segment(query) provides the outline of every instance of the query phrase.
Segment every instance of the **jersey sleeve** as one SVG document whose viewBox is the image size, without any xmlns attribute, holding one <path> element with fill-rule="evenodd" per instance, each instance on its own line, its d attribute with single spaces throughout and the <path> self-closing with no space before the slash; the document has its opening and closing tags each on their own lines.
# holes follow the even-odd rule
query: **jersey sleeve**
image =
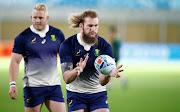
<svg viewBox="0 0 180 112">
<path fill-rule="evenodd" d="M 101 47 L 103 52 L 101 53 L 104 54 L 108 55 L 112 57 L 113 57 L 113 48 L 112 47 L 106 40 L 102 39 L 101 43 L 102 42 L 101 46 L 102 45 Z"/>
<path fill-rule="evenodd" d="M 72 48 L 70 48 L 70 46 L 65 43 L 65 40 L 61 45 L 59 50 L 59 54 L 61 62 L 61 63 L 68 62 L 73 62 L 72 55 Z"/>
<path fill-rule="evenodd" d="M 110 56 L 113 57 L 113 51 L 112 46 L 108 43 L 105 49 L 105 53 Z"/>
<path fill-rule="evenodd" d="M 24 52 L 24 45 L 23 41 L 24 43 L 23 38 L 21 34 L 19 35 L 15 38 L 14 43 L 13 51 L 12 52 L 20 54 L 23 54 Z"/>
<path fill-rule="evenodd" d="M 65 37 L 62 31 L 60 29 L 58 33 L 61 41 L 61 44 L 65 39 Z"/>
</svg>

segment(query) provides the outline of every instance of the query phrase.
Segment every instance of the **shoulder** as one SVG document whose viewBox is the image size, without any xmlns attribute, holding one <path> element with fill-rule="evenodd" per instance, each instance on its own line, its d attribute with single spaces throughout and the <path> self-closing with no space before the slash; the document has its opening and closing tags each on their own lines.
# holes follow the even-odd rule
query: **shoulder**
<svg viewBox="0 0 180 112">
<path fill-rule="evenodd" d="M 58 35 L 56 36 L 59 38 L 61 38 L 59 39 L 64 41 L 65 39 L 63 32 L 59 29 L 49 25 L 49 30 L 51 33 L 52 34 Z"/>
<path fill-rule="evenodd" d="M 21 31 L 20 35 L 26 35 L 31 33 L 33 32 L 29 29 L 31 28 L 29 28 L 25 29 L 22 33 Z"/>
<path fill-rule="evenodd" d="M 72 44 L 78 42 L 77 39 L 77 34 L 74 35 L 69 37 L 62 43 L 68 44 Z"/>
<path fill-rule="evenodd" d="M 111 45 L 103 38 L 99 36 L 98 37 L 98 41 L 99 45 L 109 45 L 107 46 Z"/>
<path fill-rule="evenodd" d="M 101 41 L 105 41 L 106 43 L 106 41 L 103 37 L 99 36 L 98 35 L 98 40 Z"/>
<path fill-rule="evenodd" d="M 49 25 L 49 30 L 54 32 L 63 33 L 60 29 L 54 27 Z"/>
<path fill-rule="evenodd" d="M 109 45 L 111 44 L 107 42 L 104 38 L 100 37 L 98 37 L 98 42 L 99 40 L 98 45 L 101 52 L 101 54 L 106 54 L 112 57 L 113 57 L 113 50 L 111 45 Z"/>
<path fill-rule="evenodd" d="M 29 35 L 33 32 L 29 29 L 31 28 L 28 28 L 26 29 L 22 32 L 15 38 L 18 38 L 23 39 L 28 37 L 28 35 Z"/>
<path fill-rule="evenodd" d="M 63 41 L 60 47 L 60 52 L 63 53 L 61 52 L 66 52 L 70 51 L 75 48 L 75 44 L 74 41 L 77 42 L 74 40 L 78 40 L 77 39 L 76 35 L 74 35 L 70 37 Z"/>
<path fill-rule="evenodd" d="M 32 30 L 31 32 L 30 28 L 28 28 L 26 29 L 17 36 L 16 37 L 14 41 L 15 45 L 24 45 L 25 43 L 29 38 L 32 34 Z"/>
<path fill-rule="evenodd" d="M 68 48 L 70 49 L 68 50 L 73 49 L 74 46 L 75 48 L 75 46 L 78 41 L 77 42 L 77 37 L 78 36 L 74 35 L 68 38 L 62 42 L 61 47 L 62 48 L 66 49 Z"/>
</svg>

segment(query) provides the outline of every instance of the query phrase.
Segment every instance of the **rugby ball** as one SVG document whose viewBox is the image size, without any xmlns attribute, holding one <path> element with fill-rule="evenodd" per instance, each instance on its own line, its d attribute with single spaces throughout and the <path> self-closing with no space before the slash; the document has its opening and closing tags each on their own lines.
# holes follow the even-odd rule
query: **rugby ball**
<svg viewBox="0 0 180 112">
<path fill-rule="evenodd" d="M 116 63 L 113 58 L 107 55 L 102 55 L 98 56 L 95 60 L 94 65 L 97 71 L 102 74 L 106 75 L 110 75 L 111 74 L 115 71 L 116 67 Z"/>
</svg>

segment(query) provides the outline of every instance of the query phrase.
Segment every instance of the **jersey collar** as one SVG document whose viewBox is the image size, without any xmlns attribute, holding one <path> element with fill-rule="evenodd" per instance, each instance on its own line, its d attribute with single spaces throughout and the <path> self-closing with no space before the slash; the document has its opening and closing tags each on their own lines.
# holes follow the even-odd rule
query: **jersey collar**
<svg viewBox="0 0 180 112">
<path fill-rule="evenodd" d="M 43 38 L 47 35 L 46 34 L 49 30 L 49 25 L 46 25 L 45 29 L 41 31 L 36 30 L 33 26 L 32 24 L 30 27 L 31 31 L 37 34 L 42 38 Z"/>
<path fill-rule="evenodd" d="M 95 44 L 88 44 L 81 40 L 80 35 L 80 33 L 77 34 L 77 39 L 80 45 L 82 45 L 86 51 L 89 51 L 91 47 L 92 46 Z"/>
</svg>

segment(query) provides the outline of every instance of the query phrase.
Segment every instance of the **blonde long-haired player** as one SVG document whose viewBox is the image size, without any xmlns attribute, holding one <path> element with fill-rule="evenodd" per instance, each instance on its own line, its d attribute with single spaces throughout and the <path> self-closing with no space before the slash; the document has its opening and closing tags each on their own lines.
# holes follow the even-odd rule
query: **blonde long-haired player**
<svg viewBox="0 0 180 112">
<path fill-rule="evenodd" d="M 91 10 L 87 10 L 80 14 L 74 15 L 72 15 L 69 19 L 69 20 L 73 28 L 80 28 L 80 33 L 74 35 L 65 40 L 61 45 L 60 49 L 61 67 L 63 74 L 64 80 L 66 84 L 67 95 L 67 99 L 68 111 L 71 112 L 109 112 L 109 108 L 107 98 L 106 84 L 110 81 L 111 77 L 116 77 L 116 78 L 120 77 L 119 72 L 120 72 L 124 71 L 119 69 L 123 66 L 122 65 L 118 66 L 115 71 L 111 74 L 106 76 L 102 74 L 98 73 L 94 66 L 94 62 L 96 58 L 97 57 L 102 54 L 105 54 L 110 56 L 113 57 L 113 53 L 111 45 L 104 39 L 102 37 L 98 36 L 99 20 L 98 15 L 95 11 Z"/>
</svg>

